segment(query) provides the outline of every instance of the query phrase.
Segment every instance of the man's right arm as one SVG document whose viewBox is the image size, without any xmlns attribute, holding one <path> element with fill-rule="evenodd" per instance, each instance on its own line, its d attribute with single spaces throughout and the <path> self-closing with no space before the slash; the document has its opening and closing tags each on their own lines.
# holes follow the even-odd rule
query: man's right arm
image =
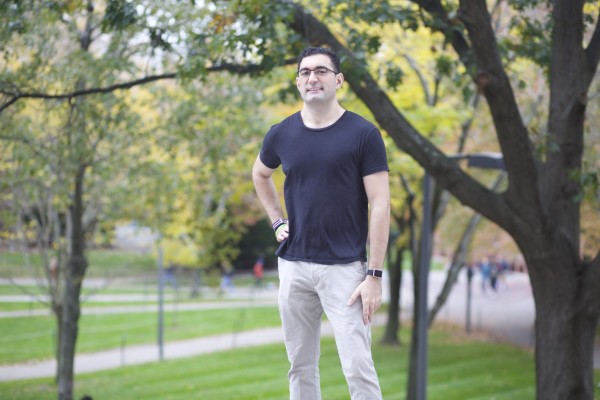
<svg viewBox="0 0 600 400">
<path fill-rule="evenodd" d="M 283 213 L 280 201 L 272 176 L 275 170 L 268 167 L 260 160 L 260 156 L 258 156 L 253 166 L 252 175 L 255 188 L 257 195 L 271 222 L 272 223 L 283 217 Z M 286 229 L 281 231 L 277 239 L 280 242 L 288 237 L 289 233 L 286 226 Z"/>
</svg>

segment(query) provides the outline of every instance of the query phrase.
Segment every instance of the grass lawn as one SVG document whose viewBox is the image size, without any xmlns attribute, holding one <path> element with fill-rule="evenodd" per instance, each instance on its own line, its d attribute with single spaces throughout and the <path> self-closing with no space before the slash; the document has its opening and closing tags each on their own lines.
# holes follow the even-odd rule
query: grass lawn
<svg viewBox="0 0 600 400">
<path fill-rule="evenodd" d="M 77 376 L 76 400 L 86 393 L 98 399 L 186 400 L 192 399 L 213 400 L 280 400 L 288 399 L 286 374 L 288 365 L 283 345 L 271 345 L 254 348 L 241 349 L 190 358 L 123 368 Z M 428 400 L 481 400 L 486 399 L 527 400 L 535 398 L 533 355 L 529 352 L 507 345 L 463 338 L 462 330 L 437 326 L 430 333 L 428 388 Z M 402 347 L 389 347 L 374 343 L 373 352 L 385 400 L 404 400 L 406 390 L 408 345 L 406 336 Z M 322 340 L 321 381 L 323 398 L 329 400 L 345 400 L 349 398 L 333 339 L 326 338 Z M 56 388 L 51 379 L 0 383 L 0 398 L 8 400 L 48 400 L 56 398 Z M 374 338 L 382 337 L 381 327 L 374 330 Z"/>
<path fill-rule="evenodd" d="M 187 311 L 178 311 L 173 304 L 165 307 L 164 333 L 166 341 L 187 339 L 197 337 L 280 325 L 279 315 L 276 307 L 250 307 L 241 308 Z M 129 345 L 155 342 L 157 335 L 157 314 L 151 313 L 81 315 L 77 352 L 89 352 Z M 52 358 L 56 338 L 55 321 L 51 316 L 0 318 L 0 359 L 2 363 L 16 363 L 36 359 Z"/>
<path fill-rule="evenodd" d="M 91 250 L 87 252 L 89 267 L 85 276 L 93 277 L 133 276 L 147 274 L 156 271 L 156 262 L 152 255 L 118 250 Z M 0 276 L 15 276 L 19 277 L 28 276 L 36 276 L 36 272 L 40 272 L 41 259 L 38 253 L 34 252 L 30 253 L 26 260 L 22 253 L 16 252 L 0 251 Z"/>
<path fill-rule="evenodd" d="M 286 373 L 288 366 L 283 345 L 272 345 L 116 369 L 77 376 L 75 400 L 88 393 L 97 399 L 167 400 L 174 399 L 231 400 L 284 400 L 288 398 Z M 459 400 L 514 400 L 535 399 L 534 361 L 532 353 L 507 345 L 489 342 L 473 336 L 465 338 L 461 330 L 437 325 L 429 334 L 428 399 Z M 165 337 L 167 341 L 280 325 L 276 307 L 255 307 L 194 311 L 178 311 L 172 302 L 165 307 Z M 81 353 L 156 341 L 157 327 L 157 313 L 142 313 L 91 315 L 82 313 L 77 351 Z M 36 317 L 0 318 L 0 363 L 13 363 L 52 357 L 55 339 L 55 322 L 52 316 Z M 374 343 L 373 350 L 385 400 L 405 399 L 407 375 L 408 328 L 403 329 L 403 347 L 389 347 Z M 136 274 L 152 279 L 155 266 L 150 256 L 101 251 L 91 265 L 89 276 L 104 277 Z M 333 340 L 325 337 L 322 347 L 321 380 L 324 400 L 349 399 Z M 56 388 L 51 378 L 0 383 L 0 400 L 34 400 L 56 399 Z M 149 293 L 148 301 L 127 303 L 84 303 L 82 307 L 103 305 L 136 304 L 154 308 L 156 304 L 156 285 L 151 283 L 131 287 L 113 286 L 98 292 L 102 294 Z M 8 271 L 15 277 L 15 256 L 0 252 L 0 276 Z M 38 308 L 37 303 L 0 303 L 0 310 L 26 310 Z M 23 294 L 20 290 L 0 284 L 0 295 Z M 595 372 L 595 398 L 600 400 L 600 370 Z M 235 278 L 236 285 L 252 284 L 252 277 L 240 275 Z M 375 328 L 373 336 L 376 340 L 382 336 L 381 328 Z M 201 301 L 227 301 L 231 299 L 205 298 Z"/>
</svg>

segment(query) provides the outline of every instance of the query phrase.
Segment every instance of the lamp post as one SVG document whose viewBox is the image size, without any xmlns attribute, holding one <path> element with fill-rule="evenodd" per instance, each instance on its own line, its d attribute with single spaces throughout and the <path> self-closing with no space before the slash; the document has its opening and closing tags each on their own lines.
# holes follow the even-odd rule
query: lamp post
<svg viewBox="0 0 600 400">
<path fill-rule="evenodd" d="M 164 275 L 163 254 L 162 247 L 159 243 L 158 250 L 158 316 L 158 333 L 157 337 L 159 354 L 159 360 L 163 362 L 164 356 L 164 334 L 163 330 L 164 322 Z"/>
<path fill-rule="evenodd" d="M 415 320 L 417 346 L 416 344 L 416 369 L 415 392 L 416 400 L 425 400 L 427 396 L 427 351 L 428 345 L 427 341 L 428 321 L 428 280 L 432 247 L 432 178 L 426 170 L 423 182 L 423 214 L 421 238 L 421 249 L 419 263 L 417 305 Z M 448 157 L 454 159 L 468 159 L 468 167 L 474 167 L 486 169 L 504 169 L 504 161 L 501 153 L 484 152 L 471 154 L 459 154 Z"/>
<path fill-rule="evenodd" d="M 471 333 L 471 320 L 472 288 L 472 280 L 474 273 L 472 266 L 469 265 L 466 270 L 467 276 L 467 289 L 466 312 L 466 317 L 465 321 L 466 327 L 466 333 L 469 334 Z"/>
<path fill-rule="evenodd" d="M 428 345 L 427 341 L 428 319 L 428 281 L 432 235 L 431 229 L 432 207 L 431 195 L 432 187 L 432 180 L 429 173 L 425 171 L 423 183 L 423 213 L 421 237 L 418 278 L 417 306 L 415 320 L 417 345 L 416 346 L 416 354 L 417 364 L 416 369 L 415 392 L 416 400 L 425 400 L 427 395 L 426 391 L 427 383 L 427 361 Z"/>
</svg>

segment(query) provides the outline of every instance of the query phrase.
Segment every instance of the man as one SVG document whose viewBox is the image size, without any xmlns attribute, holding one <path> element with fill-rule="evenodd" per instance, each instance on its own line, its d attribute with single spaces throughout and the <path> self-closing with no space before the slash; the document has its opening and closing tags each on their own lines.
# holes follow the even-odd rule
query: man
<svg viewBox="0 0 600 400">
<path fill-rule="evenodd" d="M 274 227 L 276 238 L 281 244 L 276 252 L 279 258 L 279 306 L 286 348 L 291 367 L 288 374 L 291 400 L 321 400 L 319 376 L 320 334 L 321 317 L 324 311 L 332 325 L 344 374 L 353 400 L 376 400 L 382 397 L 370 350 L 370 322 L 382 299 L 381 274 L 389 231 L 389 195 L 387 159 L 381 134 L 375 126 L 358 115 L 342 109 L 335 94 L 344 81 L 337 55 L 326 48 L 307 48 L 300 54 L 296 84 L 304 103 L 301 110 L 271 128 L 265 137 L 261 151 L 253 167 L 253 179 L 257 194 Z M 281 164 L 285 176 L 284 194 L 288 220 L 284 216 L 272 177 L 273 172 Z M 366 252 L 367 234 L 370 242 L 368 264 Z"/>
</svg>

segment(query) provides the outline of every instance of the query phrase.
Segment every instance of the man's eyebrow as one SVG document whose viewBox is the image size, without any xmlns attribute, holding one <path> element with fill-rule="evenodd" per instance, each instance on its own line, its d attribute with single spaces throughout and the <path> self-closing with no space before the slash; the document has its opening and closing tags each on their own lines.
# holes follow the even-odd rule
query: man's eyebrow
<svg viewBox="0 0 600 400">
<path fill-rule="evenodd" d="M 311 69 L 321 68 L 326 68 L 334 70 L 334 69 L 327 66 L 322 65 L 318 65 Z M 305 67 L 303 67 L 298 70 L 309 69 L 311 68 Z"/>
</svg>

